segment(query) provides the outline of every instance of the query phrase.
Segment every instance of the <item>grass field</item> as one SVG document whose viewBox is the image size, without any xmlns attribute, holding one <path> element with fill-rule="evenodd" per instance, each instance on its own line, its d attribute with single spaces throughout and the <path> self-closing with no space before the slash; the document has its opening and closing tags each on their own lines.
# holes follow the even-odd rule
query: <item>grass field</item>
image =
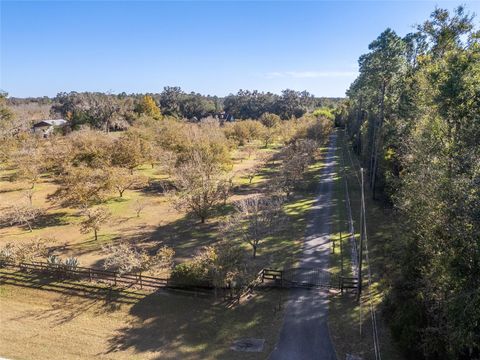
<svg viewBox="0 0 480 360">
<path fill-rule="evenodd" d="M 71 282 L 58 283 L 28 275 L 1 270 L 2 284 L 0 288 L 0 355 L 12 359 L 89 359 L 94 358 L 121 359 L 263 359 L 272 350 L 282 318 L 282 313 L 274 310 L 281 296 L 276 290 L 258 292 L 250 299 L 232 308 L 228 308 L 211 297 L 198 296 L 167 291 L 161 291 L 151 294 L 109 291 L 101 286 L 87 292 L 83 287 Z M 230 350 L 231 342 L 242 337 L 252 337 L 265 339 L 265 348 L 263 353 L 238 353 Z"/>
<path fill-rule="evenodd" d="M 356 294 L 352 292 L 335 296 L 330 303 L 330 309 L 329 324 L 333 341 L 340 359 L 344 359 L 347 354 L 361 355 L 364 360 L 375 359 L 374 352 L 372 322 L 370 312 L 370 303 L 376 312 L 381 355 L 383 359 L 401 360 L 402 358 L 392 341 L 389 330 L 382 318 L 379 310 L 385 292 L 388 288 L 388 284 L 382 275 L 389 271 L 390 257 L 397 253 L 395 238 L 399 232 L 399 228 L 390 210 L 371 199 L 371 195 L 365 185 L 366 214 L 370 268 L 372 276 L 371 297 L 371 303 L 365 281 L 360 304 L 356 300 Z M 337 240 L 337 252 L 333 254 L 331 264 L 333 272 L 340 272 L 341 265 L 340 246 L 340 232 L 342 233 L 343 265 L 345 276 L 351 276 L 351 247 L 348 238 L 347 216 L 344 203 L 346 194 L 343 177 L 338 176 L 335 185 L 335 195 L 337 206 L 334 235 Z M 341 176 L 340 165 L 345 164 L 353 218 L 357 241 L 359 241 L 359 230 L 361 193 L 361 188 L 358 181 L 358 164 L 352 153 L 352 161 L 342 147 L 344 141 L 343 132 L 339 131 L 337 154 L 337 167 Z M 364 279 L 367 279 L 368 268 L 364 261 L 363 271 Z"/>
</svg>

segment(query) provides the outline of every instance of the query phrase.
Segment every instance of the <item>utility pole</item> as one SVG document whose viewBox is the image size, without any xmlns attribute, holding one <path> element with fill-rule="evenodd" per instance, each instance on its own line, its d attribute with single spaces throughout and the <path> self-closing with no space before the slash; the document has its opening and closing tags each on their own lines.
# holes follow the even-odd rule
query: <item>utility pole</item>
<svg viewBox="0 0 480 360">
<path fill-rule="evenodd" d="M 364 222 L 363 220 L 365 215 L 364 212 L 364 181 L 363 168 L 360 169 L 361 177 L 361 201 L 360 224 L 360 241 L 359 248 L 358 271 L 358 276 L 357 283 L 358 281 L 357 287 L 358 285 L 357 294 L 357 301 L 360 301 L 360 299 L 362 288 L 362 268 L 363 252 L 364 230 L 364 225 L 363 227 Z"/>
</svg>

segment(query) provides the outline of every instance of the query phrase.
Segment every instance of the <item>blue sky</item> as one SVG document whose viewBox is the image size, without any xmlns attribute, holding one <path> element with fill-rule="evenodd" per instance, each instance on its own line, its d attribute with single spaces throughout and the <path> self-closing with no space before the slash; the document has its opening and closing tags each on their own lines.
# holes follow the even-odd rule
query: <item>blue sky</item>
<svg viewBox="0 0 480 360">
<path fill-rule="evenodd" d="M 1 19 L 0 30 L 0 87 L 13 96 L 53 96 L 60 91 L 160 92 L 164 86 L 181 86 L 184 90 L 222 96 L 242 88 L 278 92 L 286 88 L 308 91 L 318 96 L 342 96 L 356 75 L 358 57 L 367 51 L 368 44 L 389 26 L 402 36 L 411 31 L 413 25 L 425 21 L 436 5 L 451 9 L 464 2 L 470 11 L 480 14 L 480 2 L 422 1 L 374 1 L 370 2 L 356 1 L 311 1 L 307 2 L 269 1 L 254 2 L 248 1 L 181 1 L 173 2 L 151 1 L 75 1 L 30 2 L 0 0 Z"/>
</svg>

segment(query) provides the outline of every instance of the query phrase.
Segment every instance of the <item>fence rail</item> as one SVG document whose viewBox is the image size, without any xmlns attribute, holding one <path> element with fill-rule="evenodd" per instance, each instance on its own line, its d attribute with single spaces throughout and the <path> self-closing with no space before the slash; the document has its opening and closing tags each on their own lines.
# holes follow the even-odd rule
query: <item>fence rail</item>
<svg viewBox="0 0 480 360">
<path fill-rule="evenodd" d="M 0 268 L 6 268 L 58 277 L 60 279 L 71 279 L 102 283 L 117 287 L 135 287 L 143 289 L 179 288 L 197 290 L 208 290 L 213 289 L 213 285 L 208 282 L 192 284 L 178 283 L 167 277 L 163 278 L 144 275 L 140 273 L 135 273 L 119 274 L 118 272 L 84 267 L 69 268 L 62 265 L 51 264 L 43 262 L 17 263 L 1 262 Z M 342 290 L 347 289 L 353 289 L 357 287 L 357 279 L 344 277 L 333 275 L 327 271 L 314 268 L 290 268 L 281 270 L 264 268 L 258 274 L 255 280 L 243 289 L 237 289 L 239 295 L 246 291 L 250 291 L 254 288 L 259 286 L 268 287 L 279 287 L 283 288 L 302 287 L 306 288 L 313 287 L 333 288 Z M 223 289 L 232 292 L 232 289 L 228 286 Z"/>
<path fill-rule="evenodd" d="M 140 273 L 130 274 L 119 274 L 118 272 L 91 268 L 81 267 L 69 268 L 64 266 L 60 266 L 43 262 L 19 263 L 19 264 L 14 263 L 2 262 L 1 267 L 14 269 L 18 269 L 24 271 L 39 273 L 44 273 L 61 278 L 72 278 L 78 280 L 84 280 L 107 283 L 116 286 L 137 286 L 141 288 L 151 288 L 156 289 L 169 286 L 169 279 L 156 277 L 147 276 Z"/>
</svg>

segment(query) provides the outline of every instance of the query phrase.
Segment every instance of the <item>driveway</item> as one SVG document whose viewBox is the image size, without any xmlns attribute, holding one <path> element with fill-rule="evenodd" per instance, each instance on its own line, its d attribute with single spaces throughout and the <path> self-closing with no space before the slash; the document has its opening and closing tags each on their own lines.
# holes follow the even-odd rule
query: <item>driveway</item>
<svg viewBox="0 0 480 360">
<path fill-rule="evenodd" d="M 270 356 L 269 360 L 307 360 L 311 359 L 326 360 L 337 360 L 331 340 L 327 323 L 328 305 L 328 290 L 313 288 L 311 289 L 293 289 L 288 300 L 285 317 L 277 344 Z M 308 223 L 303 246 L 303 253 L 301 259 L 301 267 L 311 267 L 325 269 L 329 269 L 331 221 L 331 217 L 334 206 L 332 201 L 333 181 L 335 174 L 335 160 L 336 132 L 330 136 L 330 139 L 324 167 L 317 191 L 317 195 L 315 204 L 311 211 L 311 217 Z"/>
</svg>

